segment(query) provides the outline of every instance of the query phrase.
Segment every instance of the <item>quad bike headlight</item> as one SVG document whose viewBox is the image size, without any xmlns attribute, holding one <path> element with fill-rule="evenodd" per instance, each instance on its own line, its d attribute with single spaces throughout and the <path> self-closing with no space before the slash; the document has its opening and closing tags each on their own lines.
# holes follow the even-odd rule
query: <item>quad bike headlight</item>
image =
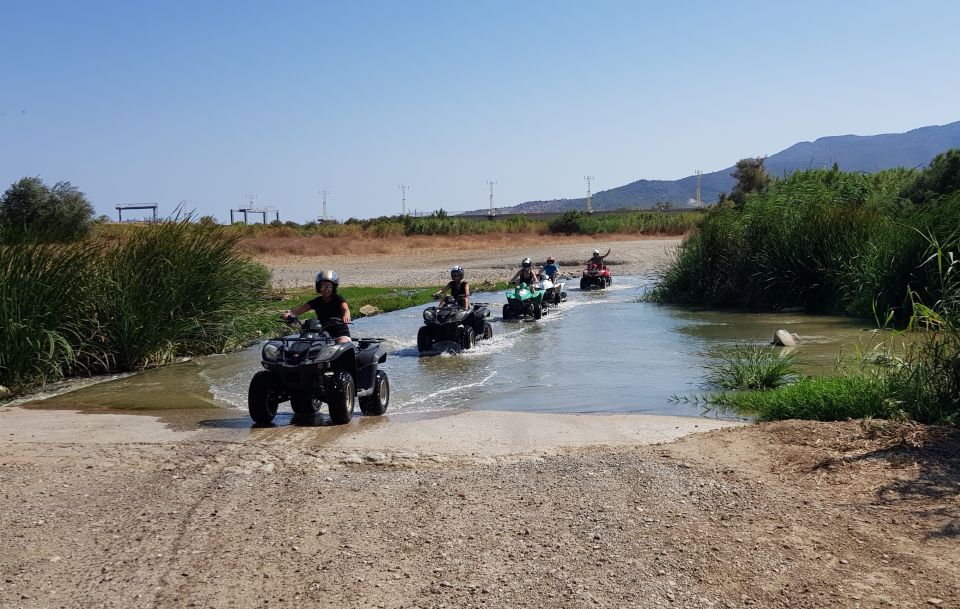
<svg viewBox="0 0 960 609">
<path fill-rule="evenodd" d="M 435 309 L 425 309 L 423 312 L 423 316 L 424 320 L 429 322 L 435 320 Z"/>
<path fill-rule="evenodd" d="M 276 344 L 268 343 L 263 346 L 262 352 L 262 359 L 269 361 L 276 361 L 279 353 L 279 348 Z"/>
</svg>

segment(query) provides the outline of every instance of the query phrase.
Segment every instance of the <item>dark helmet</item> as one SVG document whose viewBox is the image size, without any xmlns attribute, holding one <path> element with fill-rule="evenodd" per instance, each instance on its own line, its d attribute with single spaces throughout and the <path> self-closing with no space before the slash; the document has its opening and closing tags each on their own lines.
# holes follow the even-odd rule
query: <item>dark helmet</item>
<svg viewBox="0 0 960 609">
<path fill-rule="evenodd" d="M 550 256 L 548 256 L 546 260 L 547 263 L 554 263 L 555 261 L 554 257 Z"/>
<path fill-rule="evenodd" d="M 528 257 L 529 258 L 524 258 L 522 262 L 522 267 L 525 268 L 529 268 L 532 266 L 532 262 L 530 258 Z"/>
<path fill-rule="evenodd" d="M 339 276 L 337 272 L 332 270 L 325 270 L 316 274 L 315 283 L 315 288 L 317 293 L 320 293 L 321 289 L 321 282 L 328 281 L 332 283 L 333 287 L 333 293 L 336 294 L 339 283 Z"/>
<path fill-rule="evenodd" d="M 452 267 L 450 273 L 452 279 L 456 280 L 458 275 L 461 280 L 464 276 L 464 270 L 461 266 L 457 265 Z"/>
</svg>

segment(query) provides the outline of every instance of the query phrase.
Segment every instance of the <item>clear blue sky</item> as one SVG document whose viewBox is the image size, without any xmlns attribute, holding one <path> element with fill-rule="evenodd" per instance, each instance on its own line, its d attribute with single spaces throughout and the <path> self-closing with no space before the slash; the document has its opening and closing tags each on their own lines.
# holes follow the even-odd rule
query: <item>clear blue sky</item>
<svg viewBox="0 0 960 609">
<path fill-rule="evenodd" d="M 6 0 L 0 12 L 0 188 L 24 176 L 39 176 L 47 182 L 70 181 L 87 194 L 99 213 L 114 216 L 117 203 L 157 202 L 165 216 L 183 199 L 197 212 L 224 220 L 253 193 L 258 206 L 278 206 L 282 220 L 304 221 L 320 215 L 320 189 L 328 190 L 328 214 L 341 219 L 400 213 L 399 184 L 409 184 L 408 209 L 461 211 L 488 206 L 487 180 L 496 180 L 495 205 L 506 206 L 529 200 L 584 196 L 584 175 L 594 175 L 593 192 L 644 179 L 672 179 L 722 169 L 742 157 L 772 154 L 796 142 L 829 135 L 890 133 L 960 120 L 960 3 L 952 1 L 662 2 L 485 1 L 481 2 L 63 2 Z"/>
</svg>

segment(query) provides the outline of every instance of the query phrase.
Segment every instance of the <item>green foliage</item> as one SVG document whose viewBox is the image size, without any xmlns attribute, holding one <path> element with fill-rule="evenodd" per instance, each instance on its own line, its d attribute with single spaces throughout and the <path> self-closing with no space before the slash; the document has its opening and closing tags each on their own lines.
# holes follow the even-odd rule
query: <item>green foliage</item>
<svg viewBox="0 0 960 609">
<path fill-rule="evenodd" d="M 810 311 L 842 313 L 870 318 L 876 306 L 883 312 L 890 306 L 902 306 L 906 285 L 903 278 L 919 265 L 922 248 L 911 226 L 932 220 L 939 225 L 944 223 L 934 214 L 917 217 L 915 208 L 907 213 L 897 202 L 897 192 L 912 176 L 911 172 L 895 171 L 869 175 L 840 172 L 835 170 L 806 170 L 773 182 L 764 192 L 749 197 L 741 208 L 718 208 L 710 212 L 700 228 L 681 248 L 652 295 L 655 300 L 678 303 L 773 308 L 801 306 Z"/>
<path fill-rule="evenodd" d="M 736 164 L 735 171 L 730 175 L 737 181 L 729 197 L 736 205 L 743 205 L 747 195 L 761 193 L 771 184 L 771 178 L 764 168 L 765 157 L 740 159 Z"/>
<path fill-rule="evenodd" d="M 744 413 L 752 414 L 762 421 L 797 419 L 832 421 L 861 418 L 886 418 L 896 414 L 896 408 L 889 398 L 890 392 L 888 385 L 882 378 L 866 376 L 838 376 L 828 377 L 805 378 L 793 383 L 776 389 L 761 391 L 730 392 L 714 396 L 709 400 L 714 405 Z"/>
<path fill-rule="evenodd" d="M 127 370 L 165 363 L 178 356 L 222 351 L 239 345 L 252 330 L 251 320 L 259 293 L 266 288 L 263 266 L 252 265 L 236 252 L 237 235 L 229 236 L 222 227 L 196 227 L 187 221 L 162 223 L 142 228 L 104 255 L 100 280 L 104 287 L 96 304 L 101 316 L 105 346 L 112 368 Z"/>
<path fill-rule="evenodd" d="M 902 196 L 918 205 L 924 205 L 929 201 L 943 195 L 954 193 L 960 191 L 960 149 L 952 149 L 936 156 L 927 168 L 917 176 L 915 180 L 903 189 Z"/>
<path fill-rule="evenodd" d="M 10 186 L 0 199 L 0 234 L 5 242 L 47 242 L 76 240 L 90 233 L 93 223 L 93 208 L 82 192 L 68 182 L 60 182 L 49 188 L 38 177 L 26 177 Z"/>
<path fill-rule="evenodd" d="M 88 243 L 26 244 L 0 247 L 0 383 L 15 390 L 60 377 L 74 370 L 85 360 L 96 359 L 96 341 L 99 329 L 91 302 L 91 293 L 94 289 L 93 272 L 97 257 L 96 249 Z"/>
<path fill-rule="evenodd" d="M 715 353 L 713 361 L 708 367 L 707 382 L 716 387 L 731 390 L 767 389 L 781 386 L 798 373 L 796 355 L 779 353 L 770 348 L 764 348 L 744 346 L 739 346 Z"/>
</svg>

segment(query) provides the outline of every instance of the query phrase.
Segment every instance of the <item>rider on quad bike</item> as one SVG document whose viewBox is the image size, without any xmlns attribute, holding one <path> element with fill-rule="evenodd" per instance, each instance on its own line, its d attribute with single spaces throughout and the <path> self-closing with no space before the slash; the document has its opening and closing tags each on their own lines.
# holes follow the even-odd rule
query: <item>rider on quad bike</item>
<svg viewBox="0 0 960 609">
<path fill-rule="evenodd" d="M 324 330 L 339 343 L 350 342 L 350 332 L 347 324 L 351 323 L 351 315 L 348 302 L 336 292 L 340 282 L 338 272 L 331 270 L 327 270 L 316 273 L 315 282 L 315 288 L 319 296 L 283 313 L 283 319 L 294 318 L 312 309 L 317 314 L 317 319 L 326 321 L 332 318 L 342 319 L 342 325 L 328 326 Z"/>
<path fill-rule="evenodd" d="M 559 273 L 559 268 L 553 256 L 548 256 L 545 263 L 542 268 L 542 273 L 543 277 L 555 282 L 556 278 Z"/>
<path fill-rule="evenodd" d="M 597 249 L 593 250 L 592 256 L 588 261 L 588 266 L 594 266 L 598 268 L 603 268 L 604 264 L 603 261 L 610 253 L 611 249 L 609 247 L 606 254 L 600 255 L 600 251 Z"/>
<path fill-rule="evenodd" d="M 531 286 L 539 281 L 537 273 L 533 271 L 531 258 L 527 257 L 522 260 L 521 267 L 515 275 L 511 279 L 508 283 L 515 284 L 524 283 Z"/>
<path fill-rule="evenodd" d="M 470 289 L 468 282 L 464 280 L 464 269 L 458 265 L 452 268 L 450 272 L 451 280 L 446 286 L 433 295 L 439 298 L 441 307 L 445 305 L 445 300 L 444 295 L 449 291 L 451 296 L 453 296 L 456 302 L 461 308 L 465 309 L 469 308 Z"/>
</svg>

